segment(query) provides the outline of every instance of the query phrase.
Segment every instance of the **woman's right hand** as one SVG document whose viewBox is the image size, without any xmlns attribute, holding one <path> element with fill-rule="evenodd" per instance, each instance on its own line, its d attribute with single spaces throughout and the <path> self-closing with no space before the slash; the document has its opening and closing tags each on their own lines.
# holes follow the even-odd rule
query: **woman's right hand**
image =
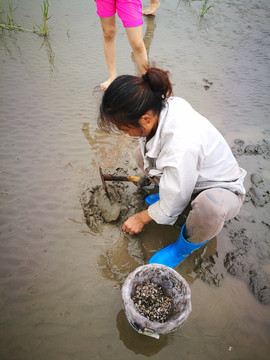
<svg viewBox="0 0 270 360">
<path fill-rule="evenodd" d="M 145 224 L 151 221 L 153 219 L 148 215 L 148 211 L 146 210 L 143 211 L 135 214 L 128 218 L 124 223 L 122 228 L 125 233 L 129 233 L 130 235 L 137 234 L 141 232 Z"/>
</svg>

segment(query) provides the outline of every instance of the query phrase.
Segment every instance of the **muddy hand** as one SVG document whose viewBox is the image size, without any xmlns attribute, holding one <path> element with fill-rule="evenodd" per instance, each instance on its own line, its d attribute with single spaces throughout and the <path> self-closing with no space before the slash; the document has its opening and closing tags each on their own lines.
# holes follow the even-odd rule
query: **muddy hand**
<svg viewBox="0 0 270 360">
<path fill-rule="evenodd" d="M 127 219 L 123 225 L 123 231 L 130 234 L 130 235 L 137 234 L 142 231 L 143 227 L 144 227 L 144 223 L 137 214 L 135 214 Z"/>
<path fill-rule="evenodd" d="M 122 227 L 123 231 L 130 234 L 130 235 L 137 234 L 141 232 L 145 224 L 152 220 L 152 218 L 148 215 L 148 211 L 146 210 L 139 213 L 133 215 L 126 220 Z"/>
</svg>

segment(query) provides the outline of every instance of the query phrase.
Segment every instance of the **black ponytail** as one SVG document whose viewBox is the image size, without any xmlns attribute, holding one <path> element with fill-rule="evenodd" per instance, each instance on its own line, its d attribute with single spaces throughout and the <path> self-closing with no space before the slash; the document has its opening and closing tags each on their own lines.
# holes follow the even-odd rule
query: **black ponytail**
<svg viewBox="0 0 270 360">
<path fill-rule="evenodd" d="M 110 85 L 104 93 L 100 107 L 100 112 L 98 120 L 98 125 L 101 130 L 108 132 L 119 129 L 122 126 L 140 128 L 139 120 L 147 111 L 152 110 L 154 114 L 159 114 L 164 106 L 166 99 L 172 95 L 172 85 L 169 79 L 169 72 L 153 67 L 147 69 L 146 73 L 140 77 L 128 75 L 123 75 L 116 78 Z"/>
</svg>

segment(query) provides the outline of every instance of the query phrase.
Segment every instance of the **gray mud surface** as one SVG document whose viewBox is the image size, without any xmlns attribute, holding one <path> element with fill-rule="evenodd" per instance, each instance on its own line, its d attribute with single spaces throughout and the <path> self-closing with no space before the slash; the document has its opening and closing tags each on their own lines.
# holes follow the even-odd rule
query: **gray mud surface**
<svg viewBox="0 0 270 360">
<path fill-rule="evenodd" d="M 269 212 L 270 167 L 269 162 L 270 127 L 269 123 L 270 55 L 270 0 L 209 0 L 208 4 L 214 6 L 201 18 L 203 1 L 163 0 L 155 17 L 144 17 L 143 35 L 150 61 L 171 72 L 175 95 L 185 99 L 220 130 L 232 148 L 240 165 L 248 171 L 245 183 L 247 194 L 243 207 L 237 218 L 227 223 L 219 235 L 180 264 L 176 270 L 188 281 L 191 289 L 192 311 L 185 325 L 157 340 L 140 335 L 129 325 L 122 306 L 121 287 L 128 274 L 141 265 L 146 264 L 153 253 L 177 240 L 180 229 L 186 218 L 188 208 L 173 227 L 150 223 L 136 237 L 122 233 L 122 225 L 127 217 L 144 208 L 144 195 L 133 183 L 108 183 L 112 195 L 112 202 L 106 202 L 99 174 L 99 165 L 105 172 L 122 175 L 134 175 L 138 172 L 132 155 L 138 141 L 127 136 L 107 135 L 97 129 L 98 105 L 103 94 L 98 85 L 108 77 L 103 49 L 101 28 L 94 1 L 51 0 L 49 11 L 50 36 L 45 39 L 30 32 L 0 30 L 0 275 L 0 359 L 78 360 L 141 360 L 147 357 L 157 360 L 172 359 L 266 360 L 270 352 L 270 331 L 269 280 L 270 273 Z M 41 0 L 13 1 L 14 23 L 28 29 L 42 23 Z M 118 74 L 136 74 L 137 70 L 123 26 L 118 18 L 116 43 Z M 2 0 L 1 23 L 6 21 L 10 2 Z M 145 191 L 150 194 L 156 189 L 148 186 Z"/>
</svg>

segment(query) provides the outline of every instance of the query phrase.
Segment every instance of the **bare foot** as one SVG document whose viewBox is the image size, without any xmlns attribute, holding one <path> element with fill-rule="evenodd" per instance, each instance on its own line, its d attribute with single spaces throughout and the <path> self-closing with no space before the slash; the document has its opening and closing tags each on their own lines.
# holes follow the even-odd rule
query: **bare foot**
<svg viewBox="0 0 270 360">
<path fill-rule="evenodd" d="M 150 0 L 150 4 L 148 8 L 142 11 L 143 15 L 152 15 L 154 16 L 156 12 L 156 10 L 160 7 L 160 3 L 157 1 L 152 1 Z"/>
<path fill-rule="evenodd" d="M 115 79 L 117 76 L 117 75 L 110 77 L 104 82 L 100 84 L 100 88 L 105 91 L 109 86 Z"/>
</svg>

